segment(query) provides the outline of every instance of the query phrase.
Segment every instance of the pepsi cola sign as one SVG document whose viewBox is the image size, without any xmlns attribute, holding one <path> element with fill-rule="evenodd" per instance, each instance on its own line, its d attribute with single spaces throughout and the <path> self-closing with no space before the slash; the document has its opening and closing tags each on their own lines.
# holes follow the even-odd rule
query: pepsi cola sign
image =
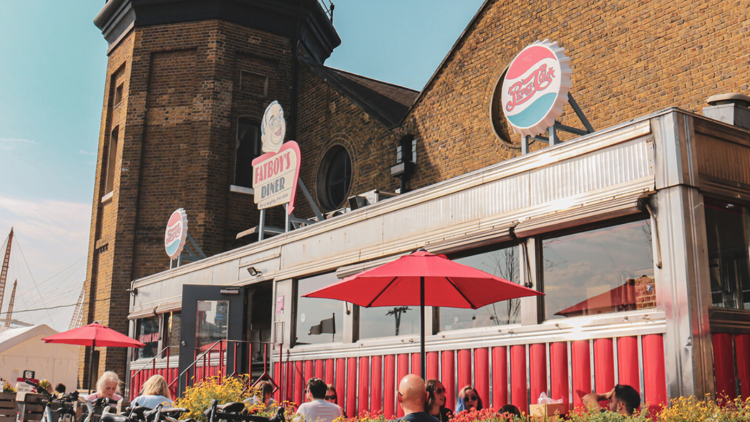
<svg viewBox="0 0 750 422">
<path fill-rule="evenodd" d="M 571 79 L 572 71 L 569 66 L 570 59 L 564 54 L 564 50 L 556 42 L 537 41 L 524 49 L 513 59 L 506 73 L 501 92 L 502 109 L 508 121 L 515 131 L 524 136 L 534 136 L 544 131 L 550 126 L 554 125 L 555 121 L 563 112 L 564 105 L 568 102 L 568 92 L 572 86 Z"/>
<path fill-rule="evenodd" d="M 185 246 L 187 237 L 188 222 L 186 212 L 182 207 L 173 212 L 168 221 L 167 228 L 165 234 L 165 249 L 170 259 L 177 259 L 181 254 Z"/>
</svg>

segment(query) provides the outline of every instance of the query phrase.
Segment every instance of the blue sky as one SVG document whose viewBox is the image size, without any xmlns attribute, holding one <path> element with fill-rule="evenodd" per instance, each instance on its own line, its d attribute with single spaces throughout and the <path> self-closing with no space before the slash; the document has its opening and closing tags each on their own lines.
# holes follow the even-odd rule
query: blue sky
<svg viewBox="0 0 750 422">
<path fill-rule="evenodd" d="M 76 301 L 84 280 L 97 147 L 107 59 L 107 44 L 92 21 L 103 5 L 104 0 L 0 0 L 0 243 L 2 247 L 11 226 L 15 226 L 16 236 L 3 312 L 7 306 L 13 279 L 19 279 L 15 311 L 62 306 L 45 311 L 14 313 L 16 318 L 33 323 L 46 323 L 59 330 L 67 329 L 74 307 L 66 306 Z M 325 65 L 419 90 L 428 80 L 480 6 L 483 0 L 340 0 L 335 2 L 334 25 L 343 41 Z"/>
</svg>

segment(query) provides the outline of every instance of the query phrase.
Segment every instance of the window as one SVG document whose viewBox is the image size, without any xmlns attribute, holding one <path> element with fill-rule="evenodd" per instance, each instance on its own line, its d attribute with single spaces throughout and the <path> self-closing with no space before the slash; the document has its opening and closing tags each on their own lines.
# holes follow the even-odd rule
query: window
<svg viewBox="0 0 750 422">
<path fill-rule="evenodd" d="M 137 320 L 137 325 L 136 329 L 137 335 L 137 340 L 145 344 L 145 347 L 138 350 L 138 358 L 153 358 L 159 352 L 160 330 L 160 316 L 154 316 Z"/>
<path fill-rule="evenodd" d="M 115 127 L 112 131 L 110 137 L 107 150 L 106 162 L 106 166 L 103 173 L 105 180 L 105 186 L 104 193 L 107 194 L 113 191 L 115 172 L 119 132 L 119 127 Z"/>
<path fill-rule="evenodd" d="M 710 277 L 713 306 L 719 308 L 750 309 L 750 277 L 748 269 L 748 259 L 747 208 L 737 204 L 712 200 L 707 198 L 705 202 L 705 215 Z"/>
<path fill-rule="evenodd" d="M 117 106 L 121 103 L 123 96 L 124 87 L 124 83 L 120 83 L 116 88 L 115 90 L 114 101 L 115 106 Z"/>
<path fill-rule="evenodd" d="M 360 339 L 415 334 L 419 335 L 420 331 L 420 313 L 419 306 L 413 307 L 401 306 L 392 308 L 384 307 L 378 307 L 368 308 L 360 307 L 359 314 Z"/>
<path fill-rule="evenodd" d="M 242 70 L 240 76 L 240 92 L 252 94 L 261 97 L 266 97 L 268 92 L 268 76 Z"/>
<path fill-rule="evenodd" d="M 470 309 L 450 308 L 444 307 L 439 309 L 440 331 L 446 331 L 500 325 L 520 323 L 520 299 L 513 299 L 492 304 L 474 310 Z M 516 283 L 520 283 L 520 255 L 519 246 L 502 247 L 456 259 L 454 261 L 486 272 Z"/>
<path fill-rule="evenodd" d="M 238 186 L 247 187 L 252 187 L 253 174 L 252 161 L 256 158 L 261 155 L 260 125 L 251 119 L 244 117 L 239 117 L 237 126 L 236 147 L 235 178 L 234 184 Z"/>
<path fill-rule="evenodd" d="M 227 338 L 227 326 L 229 306 L 229 302 L 225 300 L 201 301 L 197 301 L 196 330 L 196 347 L 200 353 L 206 351 L 216 342 Z"/>
<path fill-rule="evenodd" d="M 333 210 L 341 206 L 346 199 L 349 191 L 352 173 L 350 154 L 343 146 L 337 145 L 328 150 L 324 156 L 323 161 L 318 174 L 318 196 L 324 207 Z"/>
<path fill-rule="evenodd" d="M 554 319 L 648 308 L 655 307 L 655 294 L 651 227 L 650 220 L 643 220 L 542 240 L 543 277 L 545 313 L 547 319 Z"/>
<path fill-rule="evenodd" d="M 338 281 L 334 272 L 298 280 L 297 285 L 296 330 L 295 345 L 315 344 L 337 342 L 343 342 L 343 315 L 344 303 L 336 300 L 313 298 L 302 298 L 303 295 Z"/>
<path fill-rule="evenodd" d="M 164 329 L 165 335 L 164 347 L 169 346 L 169 350 L 170 356 L 178 356 L 179 353 L 181 322 L 181 312 L 172 312 L 164 315 L 166 328 Z"/>
</svg>

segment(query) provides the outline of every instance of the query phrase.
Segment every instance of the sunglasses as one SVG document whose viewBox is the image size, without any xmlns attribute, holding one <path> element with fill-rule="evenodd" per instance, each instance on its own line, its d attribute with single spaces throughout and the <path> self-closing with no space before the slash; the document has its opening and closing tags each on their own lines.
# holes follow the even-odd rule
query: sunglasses
<svg viewBox="0 0 750 422">
<path fill-rule="evenodd" d="M 337 396 L 333 395 L 331 396 L 325 396 L 325 400 L 336 400 L 337 398 Z"/>
<path fill-rule="evenodd" d="M 443 394 L 446 390 L 443 388 L 438 388 L 434 390 L 434 393 L 439 394 Z"/>
<path fill-rule="evenodd" d="M 478 397 L 476 396 L 467 396 L 466 395 L 465 400 L 472 401 L 477 401 L 478 399 Z"/>
</svg>

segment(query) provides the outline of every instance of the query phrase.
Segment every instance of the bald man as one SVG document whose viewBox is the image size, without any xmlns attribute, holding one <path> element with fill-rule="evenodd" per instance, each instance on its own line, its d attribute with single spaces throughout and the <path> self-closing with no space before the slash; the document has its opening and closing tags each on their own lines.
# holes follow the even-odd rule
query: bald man
<svg viewBox="0 0 750 422">
<path fill-rule="evenodd" d="M 405 416 L 399 420 L 410 422 L 439 422 L 437 418 L 424 411 L 424 406 L 428 399 L 428 394 L 423 380 L 418 376 L 410 374 L 400 380 L 398 389 L 399 401 L 404 412 Z"/>
</svg>

